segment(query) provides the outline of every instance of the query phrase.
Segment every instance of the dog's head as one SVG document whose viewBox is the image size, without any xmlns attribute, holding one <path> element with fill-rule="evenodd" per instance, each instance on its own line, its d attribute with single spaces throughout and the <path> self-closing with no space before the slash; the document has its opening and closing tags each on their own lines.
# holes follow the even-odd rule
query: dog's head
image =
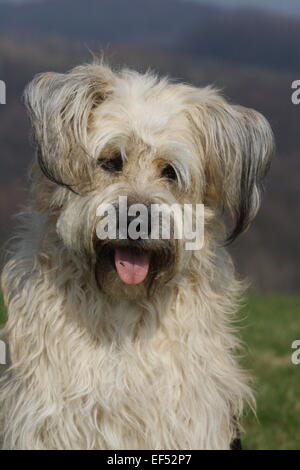
<svg viewBox="0 0 300 470">
<path fill-rule="evenodd" d="M 226 241 L 231 241 L 247 228 L 259 208 L 261 182 L 267 170 L 273 147 L 272 131 L 264 117 L 252 110 L 230 104 L 215 90 L 209 87 L 201 89 L 160 79 L 151 73 L 141 74 L 126 69 L 116 72 L 101 63 L 77 67 L 66 74 L 50 73 L 39 75 L 29 84 L 25 92 L 25 100 L 32 122 L 37 150 L 37 164 L 34 171 L 35 196 L 37 208 L 54 216 L 58 235 L 68 249 L 87 260 L 94 266 L 99 286 L 112 292 L 141 292 L 151 284 L 170 279 L 188 263 L 190 253 L 184 251 L 183 241 L 172 236 L 164 239 L 151 237 L 153 219 L 144 214 L 146 236 L 119 236 L 102 239 L 97 236 L 98 206 L 108 205 L 117 212 L 117 221 L 112 223 L 113 211 L 106 214 L 108 222 L 119 229 L 121 215 L 125 212 L 127 228 L 134 212 L 129 212 L 134 204 L 141 204 L 148 209 L 154 204 L 204 204 L 206 218 L 210 220 L 210 228 L 227 212 L 231 216 L 232 226 Z M 120 208 L 120 196 L 127 199 L 127 206 Z M 215 228 L 211 229 L 208 238 L 214 235 Z"/>
</svg>

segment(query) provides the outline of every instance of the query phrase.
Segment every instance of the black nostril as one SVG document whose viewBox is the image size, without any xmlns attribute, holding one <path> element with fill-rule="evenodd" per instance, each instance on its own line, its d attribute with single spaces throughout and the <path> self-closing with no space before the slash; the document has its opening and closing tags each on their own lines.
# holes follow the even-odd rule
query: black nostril
<svg viewBox="0 0 300 470">
<path fill-rule="evenodd" d="M 131 223 L 132 222 L 139 216 L 137 215 L 133 215 L 135 216 L 129 215 L 127 217 L 127 228 Z"/>
<path fill-rule="evenodd" d="M 138 212 L 134 215 L 128 215 L 127 220 L 127 228 L 128 238 L 132 240 L 138 240 L 150 238 L 151 234 L 151 213 L 150 206 L 145 206 L 146 210 Z"/>
<path fill-rule="evenodd" d="M 150 239 L 151 236 L 152 225 L 151 213 L 150 206 L 148 209 L 148 235 Z"/>
<path fill-rule="evenodd" d="M 133 241 L 146 239 L 151 238 L 152 227 L 151 223 L 152 219 L 151 214 L 151 205 L 144 205 L 140 211 L 138 207 L 133 207 L 137 204 L 133 203 L 127 207 L 127 217 L 119 213 L 120 207 L 116 204 L 117 218 L 116 222 L 117 236 L 120 239 L 128 239 Z"/>
</svg>

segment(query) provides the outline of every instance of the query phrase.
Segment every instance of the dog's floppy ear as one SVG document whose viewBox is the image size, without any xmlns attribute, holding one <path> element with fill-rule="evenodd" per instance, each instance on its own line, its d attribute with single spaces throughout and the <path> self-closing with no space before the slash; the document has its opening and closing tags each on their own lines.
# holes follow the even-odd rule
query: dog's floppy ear
<svg viewBox="0 0 300 470">
<path fill-rule="evenodd" d="M 197 128 L 200 137 L 206 173 L 206 203 L 217 205 L 223 212 L 227 211 L 232 219 L 233 227 L 227 237 L 227 243 L 231 242 L 241 233 L 246 230 L 258 211 L 260 204 L 260 196 L 263 180 L 269 167 L 272 154 L 274 150 L 274 143 L 273 134 L 268 122 L 260 113 L 244 107 L 231 105 L 215 91 L 208 88 L 206 95 L 202 93 L 202 104 L 193 105 L 197 108 L 192 114 L 192 119 Z"/>
<path fill-rule="evenodd" d="M 41 170 L 47 178 L 56 183 L 72 189 L 75 173 L 80 160 L 81 174 L 84 160 L 77 157 L 86 153 L 87 134 L 90 116 L 94 107 L 101 103 L 112 90 L 114 75 L 111 69 L 101 64 L 78 66 L 65 74 L 51 72 L 37 75 L 26 88 L 24 94 L 24 101 L 30 117 L 33 129 L 33 135 L 37 148 L 37 157 Z"/>
</svg>

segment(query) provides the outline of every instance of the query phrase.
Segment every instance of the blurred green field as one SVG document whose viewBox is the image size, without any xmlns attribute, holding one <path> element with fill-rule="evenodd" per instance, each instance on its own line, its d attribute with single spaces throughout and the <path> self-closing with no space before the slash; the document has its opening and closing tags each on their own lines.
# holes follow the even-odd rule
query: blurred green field
<svg viewBox="0 0 300 470">
<path fill-rule="evenodd" d="M 265 295 L 263 296 L 252 296 L 248 299 L 248 303 L 243 312 L 248 316 L 244 323 L 246 327 L 242 329 L 241 334 L 247 346 L 245 363 L 255 378 L 255 384 L 257 403 L 257 420 L 252 413 L 248 415 L 244 421 L 245 434 L 242 436 L 244 449 L 300 449 L 300 365 L 292 365 L 291 358 L 292 351 L 291 346 L 293 341 L 300 338 L 300 297 L 290 297 Z"/>
<path fill-rule="evenodd" d="M 242 313 L 246 318 L 243 322 L 241 334 L 246 344 L 245 364 L 255 378 L 255 385 L 257 400 L 257 418 L 250 412 L 244 421 L 245 432 L 242 436 L 243 448 L 248 449 L 300 449 L 300 364 L 297 366 L 292 364 L 291 359 L 292 350 L 291 345 L 295 339 L 300 339 L 300 297 L 262 295 L 250 297 Z M 2 301 L 0 298 L 0 325 L 4 320 L 4 311 Z"/>
</svg>

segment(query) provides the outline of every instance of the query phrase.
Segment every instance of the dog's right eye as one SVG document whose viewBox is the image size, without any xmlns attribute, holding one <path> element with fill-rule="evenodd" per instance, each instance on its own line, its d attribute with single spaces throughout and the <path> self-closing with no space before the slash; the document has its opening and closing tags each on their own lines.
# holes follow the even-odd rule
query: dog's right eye
<svg viewBox="0 0 300 470">
<path fill-rule="evenodd" d="M 97 160 L 100 167 L 103 169 L 108 172 L 118 172 L 122 171 L 123 167 L 123 162 L 122 155 L 119 153 L 110 158 L 100 158 Z"/>
<path fill-rule="evenodd" d="M 171 181 L 176 181 L 177 179 L 177 175 L 175 170 L 173 166 L 169 165 L 168 165 L 163 169 L 162 173 L 162 177 L 163 177 Z"/>
</svg>

